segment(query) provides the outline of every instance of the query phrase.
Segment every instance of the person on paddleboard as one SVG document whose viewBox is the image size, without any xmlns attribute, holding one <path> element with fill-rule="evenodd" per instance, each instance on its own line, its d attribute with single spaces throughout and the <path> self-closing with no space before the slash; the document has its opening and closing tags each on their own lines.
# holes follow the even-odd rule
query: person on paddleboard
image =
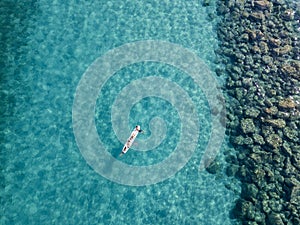
<svg viewBox="0 0 300 225">
<path fill-rule="evenodd" d="M 143 132 L 143 129 L 142 131 L 140 127 L 138 124 L 132 132 L 130 136 L 127 140 L 127 141 L 124 146 L 121 153 L 120 152 L 120 156 L 121 156 L 127 152 L 132 145 L 135 139 L 139 133 Z"/>
</svg>

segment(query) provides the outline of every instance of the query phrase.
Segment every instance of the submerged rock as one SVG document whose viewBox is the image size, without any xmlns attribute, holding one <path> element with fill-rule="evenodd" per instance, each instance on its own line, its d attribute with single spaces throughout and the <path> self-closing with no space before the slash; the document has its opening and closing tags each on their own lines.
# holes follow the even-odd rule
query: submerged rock
<svg viewBox="0 0 300 225">
<path fill-rule="evenodd" d="M 280 215 L 280 214 L 272 212 L 272 213 L 267 216 L 267 225 L 284 225 L 284 223 Z"/>
<path fill-rule="evenodd" d="M 292 187 L 292 190 L 290 196 L 290 202 L 298 207 L 300 207 L 300 186 L 296 186 Z"/>
<path fill-rule="evenodd" d="M 274 130 L 272 126 L 263 126 L 262 129 L 262 133 L 265 138 L 270 135 L 274 133 Z"/>
<path fill-rule="evenodd" d="M 255 143 L 257 143 L 261 145 L 265 144 L 264 138 L 260 135 L 258 134 L 253 134 L 253 139 Z"/>
<path fill-rule="evenodd" d="M 241 197 L 245 199 L 246 200 L 252 200 L 256 198 L 258 192 L 258 188 L 253 184 L 244 184 L 242 187 Z"/>
<path fill-rule="evenodd" d="M 296 31 L 297 27 L 297 21 L 292 22 L 293 18 L 299 20 L 300 11 L 289 9 L 292 5 L 285 0 L 240 0 L 245 3 L 241 8 L 237 7 L 238 0 L 221 1 L 220 6 L 227 6 L 224 14 L 222 26 L 226 32 L 222 32 L 222 39 L 226 48 L 225 56 L 231 59 L 226 61 L 231 70 L 226 70 L 230 75 L 227 83 L 228 93 L 239 103 L 231 105 L 235 119 L 229 120 L 233 125 L 229 127 L 228 133 L 236 149 L 236 161 L 233 167 L 227 168 L 227 176 L 234 176 L 242 182 L 242 188 L 241 199 L 237 202 L 234 212 L 235 216 L 240 219 L 242 224 L 266 224 L 270 225 L 295 224 L 300 224 L 298 207 L 300 191 L 293 180 L 300 180 L 300 153 L 299 139 L 300 99 L 296 98 L 300 92 L 299 86 L 300 76 L 299 45 L 299 38 Z"/>
<path fill-rule="evenodd" d="M 279 128 L 283 128 L 287 125 L 286 124 L 285 120 L 281 119 L 265 119 L 264 121 L 274 127 Z"/>
<path fill-rule="evenodd" d="M 255 44 L 252 48 L 253 53 L 261 53 L 261 52 L 260 48 L 256 45 Z"/>
<path fill-rule="evenodd" d="M 296 130 L 294 130 L 289 127 L 285 127 L 283 131 L 284 131 L 284 135 L 290 139 L 291 140 L 295 142 L 298 141 L 298 131 Z"/>
<path fill-rule="evenodd" d="M 300 62 L 296 61 L 290 61 L 292 62 L 288 62 L 284 63 L 284 64 L 281 68 L 282 73 L 288 76 L 291 76 L 299 80 L 300 80 Z"/>
<path fill-rule="evenodd" d="M 266 64 L 269 65 L 273 63 L 273 58 L 267 55 L 265 55 L 262 57 L 262 61 Z"/>
<path fill-rule="evenodd" d="M 256 31 L 248 29 L 247 28 L 246 32 L 248 35 L 248 36 L 251 40 L 255 40 L 256 38 Z"/>
<path fill-rule="evenodd" d="M 293 154 L 292 159 L 292 163 L 294 166 L 295 167 L 299 170 L 300 170 L 300 153 L 295 153 L 297 154 Z"/>
<path fill-rule="evenodd" d="M 204 0 L 202 4 L 202 5 L 206 7 L 211 5 L 211 1 L 209 0 Z"/>
<path fill-rule="evenodd" d="M 285 20 L 289 21 L 294 19 L 295 11 L 291 9 L 286 9 L 282 14 L 282 18 Z"/>
<path fill-rule="evenodd" d="M 261 21 L 265 20 L 265 15 L 263 13 L 259 12 L 254 12 L 250 14 L 249 17 L 251 20 L 256 21 Z"/>
<path fill-rule="evenodd" d="M 243 200 L 238 200 L 234 209 L 233 208 L 233 213 L 236 218 L 245 218 L 249 219 L 254 220 L 255 216 L 255 207 L 254 207 L 252 202 Z"/>
<path fill-rule="evenodd" d="M 282 47 L 274 48 L 273 51 L 278 55 L 283 55 L 288 53 L 292 51 L 293 47 L 289 45 L 286 45 Z"/>
<path fill-rule="evenodd" d="M 266 0 L 259 0 L 261 1 L 256 1 L 254 2 L 254 6 L 258 9 L 264 10 L 266 9 L 270 9 L 272 4 L 268 1 Z"/>
<path fill-rule="evenodd" d="M 209 173 L 214 174 L 218 173 L 218 171 L 219 173 L 221 169 L 221 165 L 217 162 L 214 161 L 214 162 L 209 165 L 206 169 Z"/>
<path fill-rule="evenodd" d="M 280 39 L 270 38 L 269 39 L 269 44 L 273 47 L 279 47 L 281 44 L 281 40 Z"/>
<path fill-rule="evenodd" d="M 288 143 L 289 142 L 284 141 L 282 146 L 284 147 L 282 149 L 284 154 L 285 155 L 289 157 L 293 156 L 292 155 L 292 151 Z"/>
<path fill-rule="evenodd" d="M 261 53 L 267 54 L 269 51 L 269 49 L 267 43 L 262 41 L 262 42 L 259 43 L 259 45 Z"/>
<path fill-rule="evenodd" d="M 266 107 L 265 112 L 270 115 L 276 115 L 278 112 L 278 108 L 275 106 L 271 106 L 273 107 L 267 108 Z"/>
<path fill-rule="evenodd" d="M 269 135 L 266 139 L 267 143 L 271 146 L 275 148 L 279 148 L 277 147 L 281 146 L 282 142 L 282 140 L 280 136 L 276 134 L 273 134 Z"/>
<path fill-rule="evenodd" d="M 261 164 L 262 162 L 262 158 L 260 154 L 258 153 L 252 153 L 248 156 L 254 161 L 255 161 L 255 163 Z"/>
<path fill-rule="evenodd" d="M 258 167 L 256 167 L 253 171 L 253 173 L 251 175 L 252 181 L 259 187 L 261 186 L 264 180 L 266 174 L 264 170 L 262 168 Z"/>
<path fill-rule="evenodd" d="M 239 169 L 240 168 L 236 165 L 230 165 L 230 166 L 226 168 L 226 175 L 230 177 L 233 176 L 235 176 Z"/>
<path fill-rule="evenodd" d="M 246 134 L 250 133 L 254 133 L 255 131 L 255 126 L 253 120 L 253 119 L 248 118 L 246 119 L 242 119 L 241 122 L 241 127 L 242 131 Z"/>
<path fill-rule="evenodd" d="M 286 109 L 291 109 L 296 107 L 296 103 L 290 98 L 286 98 L 286 99 L 279 101 L 279 107 Z"/>
<path fill-rule="evenodd" d="M 242 135 L 238 135 L 240 136 L 237 136 L 233 138 L 232 137 L 233 141 L 231 141 L 235 144 L 240 145 L 244 145 L 244 137 Z"/>
<path fill-rule="evenodd" d="M 246 137 L 244 140 L 244 144 L 247 145 L 253 145 L 253 139 L 250 137 Z"/>
<path fill-rule="evenodd" d="M 250 108 L 245 111 L 245 115 L 253 118 L 257 118 L 259 115 L 260 114 L 260 110 L 259 110 L 255 108 Z"/>
</svg>

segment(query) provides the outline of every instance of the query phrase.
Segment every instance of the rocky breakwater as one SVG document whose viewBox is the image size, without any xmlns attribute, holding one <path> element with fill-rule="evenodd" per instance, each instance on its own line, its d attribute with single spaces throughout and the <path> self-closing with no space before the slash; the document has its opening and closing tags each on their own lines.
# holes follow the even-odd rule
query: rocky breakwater
<svg viewBox="0 0 300 225">
<path fill-rule="evenodd" d="M 279 225 L 286 224 L 295 225 L 300 224 L 300 46 L 299 41 L 300 21 L 300 10 L 296 2 L 281 0 L 270 1 L 266 0 L 229 0 L 223 1 L 219 0 L 217 8 L 218 16 L 221 17 L 218 29 L 218 36 L 220 40 L 220 48 L 217 53 L 220 57 L 221 63 L 227 67 L 216 71 L 219 75 L 226 74 L 227 78 L 226 86 L 228 110 L 227 132 L 236 151 L 235 156 L 228 156 L 227 160 L 230 165 L 227 169 L 227 176 L 236 176 L 242 183 L 242 189 L 240 198 L 232 211 L 232 215 L 244 224 L 258 224 Z"/>
</svg>

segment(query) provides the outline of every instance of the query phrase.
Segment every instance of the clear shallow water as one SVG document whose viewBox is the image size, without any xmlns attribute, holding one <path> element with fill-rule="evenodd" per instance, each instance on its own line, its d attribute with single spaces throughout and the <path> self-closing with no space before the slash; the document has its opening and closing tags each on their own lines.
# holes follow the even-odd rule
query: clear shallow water
<svg viewBox="0 0 300 225">
<path fill-rule="evenodd" d="M 120 185 L 109 181 L 99 175 L 89 166 L 81 155 L 74 138 L 72 127 L 72 106 L 76 87 L 81 77 L 90 64 L 98 57 L 113 48 L 129 42 L 152 39 L 168 41 L 179 44 L 195 52 L 213 69 L 214 53 L 217 43 L 213 27 L 216 22 L 209 19 L 209 13 L 214 13 L 214 7 L 203 8 L 199 1 L 190 1 L 186 3 L 179 1 L 91 1 L 87 2 L 67 1 L 20 1 L 13 5 L 8 1 L 1 2 L 1 48 L 5 53 L 1 60 L 6 64 L 2 69 L 1 89 L 1 166 L 1 223 L 6 224 L 186 224 L 233 224 L 229 217 L 229 211 L 237 194 L 225 188 L 230 181 L 221 173 L 216 176 L 204 172 L 198 173 L 200 157 L 195 154 L 186 166 L 170 179 L 154 185 L 143 187 L 132 187 Z M 173 75 L 172 79 L 185 87 L 194 101 L 199 103 L 197 108 L 200 119 L 210 115 L 200 89 L 185 84 L 185 75 L 168 67 L 165 71 Z M 167 106 L 166 121 L 173 125 L 168 132 L 174 133 L 179 125 L 178 117 L 170 105 L 158 99 L 150 98 L 141 102 L 136 108 L 147 108 L 162 114 L 164 109 L 161 105 Z M 123 159 L 125 163 L 141 165 L 155 163 L 165 157 L 164 147 L 175 145 L 177 136 L 173 135 L 174 139 L 167 139 L 160 151 L 154 151 L 152 156 L 141 161 L 128 158 Z M 137 78 L 139 69 L 144 69 L 143 74 L 162 74 L 163 66 L 141 65 L 124 69 L 137 72 L 122 81 L 126 83 Z M 195 153 L 202 153 L 209 134 L 209 124 L 205 120 L 201 125 L 201 141 Z M 101 113 L 103 102 L 109 108 L 111 102 L 103 99 L 100 92 L 95 115 L 98 126 L 106 119 Z M 151 115 L 143 116 L 135 113 L 141 110 L 133 110 L 133 117 L 146 125 Z M 107 84 L 112 91 L 117 93 L 119 87 L 114 84 L 118 79 L 118 73 Z M 99 136 L 112 135 L 109 128 L 104 132 L 98 128 Z M 122 147 L 122 143 L 112 137 L 113 145 Z M 140 153 L 132 151 L 131 157 Z M 222 156 L 218 160 L 223 163 Z M 134 119 L 129 122 L 135 124 Z"/>
</svg>

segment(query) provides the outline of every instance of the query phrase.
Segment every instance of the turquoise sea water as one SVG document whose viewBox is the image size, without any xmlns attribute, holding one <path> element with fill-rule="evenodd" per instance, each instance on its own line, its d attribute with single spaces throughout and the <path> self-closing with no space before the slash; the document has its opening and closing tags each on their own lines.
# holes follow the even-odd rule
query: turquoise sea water
<svg viewBox="0 0 300 225">
<path fill-rule="evenodd" d="M 189 93 L 194 102 L 198 102 L 197 109 L 201 123 L 201 140 L 195 153 L 187 165 L 174 176 L 160 183 L 148 186 L 137 187 L 125 186 L 109 181 L 98 174 L 87 164 L 77 147 L 72 128 L 72 106 L 77 85 L 86 70 L 94 60 L 114 48 L 126 43 L 143 40 L 162 40 L 178 44 L 194 52 L 213 70 L 216 66 L 214 62 L 214 50 L 218 46 L 214 27 L 217 21 L 212 19 L 215 11 L 214 6 L 203 7 L 200 1 L 89 1 L 42 1 L 1 1 L 1 67 L 1 136 L 1 224 L 235 224 L 229 217 L 230 210 L 239 193 L 225 187 L 231 182 L 221 171 L 215 175 L 198 171 L 201 156 L 208 140 L 210 126 L 208 121 L 210 112 L 201 90 L 188 82 L 187 75 L 168 66 L 151 63 L 133 65 L 116 74 L 107 83 L 98 99 L 95 116 L 99 137 L 112 137 L 109 141 L 104 142 L 109 149 L 122 147 L 122 142 L 113 139 L 113 134 L 109 124 L 107 129 L 99 129 L 108 118 L 105 112 L 109 110 L 121 84 L 145 75 L 161 75 L 168 74 Z M 139 152 L 131 151 L 122 160 L 128 164 L 145 165 L 159 162 L 170 153 L 179 137 L 180 118 L 170 104 L 160 99 L 148 97 L 133 107 L 129 123 L 133 125 L 137 120 L 147 128 L 151 116 L 162 115 L 171 126 L 166 133 L 173 136 L 167 139 L 157 151 L 153 151 L 148 158 L 138 158 Z M 217 160 L 221 164 L 225 163 L 221 153 L 229 148 L 225 143 Z M 138 113 L 145 110 L 152 111 L 146 115 Z M 120 80 L 120 74 L 131 74 Z M 232 183 L 233 189 L 238 190 L 238 185 Z"/>
</svg>

